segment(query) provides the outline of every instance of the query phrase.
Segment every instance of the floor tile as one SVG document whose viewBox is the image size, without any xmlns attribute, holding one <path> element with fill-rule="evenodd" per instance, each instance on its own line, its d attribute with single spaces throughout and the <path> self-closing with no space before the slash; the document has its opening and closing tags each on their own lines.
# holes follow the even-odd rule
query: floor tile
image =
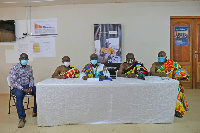
<svg viewBox="0 0 200 133">
<path fill-rule="evenodd" d="M 140 129 L 141 133 L 158 133 L 156 132 L 163 133 L 167 133 L 167 131 L 163 128 L 163 124 L 143 124 L 138 124 L 138 126 Z M 164 124 L 165 125 L 170 125 L 168 124 Z"/>
</svg>

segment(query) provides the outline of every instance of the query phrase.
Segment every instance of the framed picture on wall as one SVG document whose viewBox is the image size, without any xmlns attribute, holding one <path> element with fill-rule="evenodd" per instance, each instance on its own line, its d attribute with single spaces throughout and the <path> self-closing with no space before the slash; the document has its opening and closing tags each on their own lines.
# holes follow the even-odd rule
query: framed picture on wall
<svg viewBox="0 0 200 133">
<path fill-rule="evenodd" d="M 0 20 L 0 42 L 12 42 L 16 41 L 15 32 L 15 20 Z"/>
</svg>

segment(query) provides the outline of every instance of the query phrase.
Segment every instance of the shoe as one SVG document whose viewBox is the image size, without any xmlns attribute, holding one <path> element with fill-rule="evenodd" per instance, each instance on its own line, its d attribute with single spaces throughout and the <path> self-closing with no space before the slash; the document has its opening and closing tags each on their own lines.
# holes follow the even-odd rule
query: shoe
<svg viewBox="0 0 200 133">
<path fill-rule="evenodd" d="M 33 117 L 37 117 L 37 113 L 34 113 L 33 111 L 32 116 Z"/>
<path fill-rule="evenodd" d="M 18 124 L 18 128 L 23 128 L 25 124 L 26 120 L 24 119 L 20 119 L 19 123 Z"/>
</svg>

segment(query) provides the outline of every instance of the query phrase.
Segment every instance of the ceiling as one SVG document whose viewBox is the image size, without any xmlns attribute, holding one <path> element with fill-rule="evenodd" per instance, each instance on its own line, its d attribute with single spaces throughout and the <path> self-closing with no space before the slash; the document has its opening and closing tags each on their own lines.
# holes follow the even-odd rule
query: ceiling
<svg viewBox="0 0 200 133">
<path fill-rule="evenodd" d="M 200 0 L 0 0 L 0 7 L 18 7 L 23 6 L 21 7 L 30 6 L 46 6 L 61 5 L 78 4 L 89 4 L 106 3 L 122 3 L 139 2 L 172 2 L 189 1 L 200 1 Z"/>
</svg>

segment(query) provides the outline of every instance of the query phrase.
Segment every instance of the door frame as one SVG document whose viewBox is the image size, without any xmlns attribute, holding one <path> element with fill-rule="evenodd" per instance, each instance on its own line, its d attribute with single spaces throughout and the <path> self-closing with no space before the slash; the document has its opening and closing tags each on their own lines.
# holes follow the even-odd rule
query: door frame
<svg viewBox="0 0 200 133">
<path fill-rule="evenodd" d="M 196 80 L 197 74 L 196 72 L 195 74 L 195 70 L 198 68 L 196 68 L 197 66 L 194 67 L 193 64 L 194 66 L 195 62 L 194 52 L 197 48 L 195 47 L 198 47 L 193 44 L 196 42 L 196 41 L 194 37 L 192 38 L 191 39 L 191 44 L 192 46 L 190 47 L 194 49 L 191 49 L 192 59 L 192 82 L 191 80 L 192 84 L 192 89 L 193 89 L 197 88 L 195 83 L 197 79 Z M 170 16 L 170 58 L 174 59 L 173 58 L 173 46 L 172 41 L 173 43 L 172 39 L 173 41 L 173 35 L 171 29 L 171 25 L 172 27 L 171 23 L 171 19 L 200 19 L 200 16 Z M 196 34 L 195 30 L 196 31 L 194 28 L 195 28 L 195 21 L 193 21 L 192 24 L 191 31 L 189 31 L 187 32 L 194 33 Z"/>
<path fill-rule="evenodd" d="M 198 44 L 194 46 L 193 55 L 194 53 L 193 58 L 193 62 L 196 63 L 195 67 L 194 68 L 194 72 L 195 78 L 196 76 L 194 83 L 195 81 L 194 87 L 198 89 L 200 88 L 200 82 L 197 82 L 200 80 L 198 80 L 200 77 L 200 75 L 198 75 L 199 73 L 199 63 L 200 55 L 196 56 L 199 58 L 195 58 L 195 51 L 199 52 L 200 50 L 199 46 L 198 48 L 199 44 L 197 43 L 199 43 L 199 39 L 200 39 L 198 34 L 199 30 L 198 28 L 198 24 L 200 24 L 200 19 L 196 19 L 194 22 L 194 33 L 196 37 L 195 39 L 194 37 L 194 44 Z M 196 70 L 196 74 L 195 72 Z"/>
</svg>

